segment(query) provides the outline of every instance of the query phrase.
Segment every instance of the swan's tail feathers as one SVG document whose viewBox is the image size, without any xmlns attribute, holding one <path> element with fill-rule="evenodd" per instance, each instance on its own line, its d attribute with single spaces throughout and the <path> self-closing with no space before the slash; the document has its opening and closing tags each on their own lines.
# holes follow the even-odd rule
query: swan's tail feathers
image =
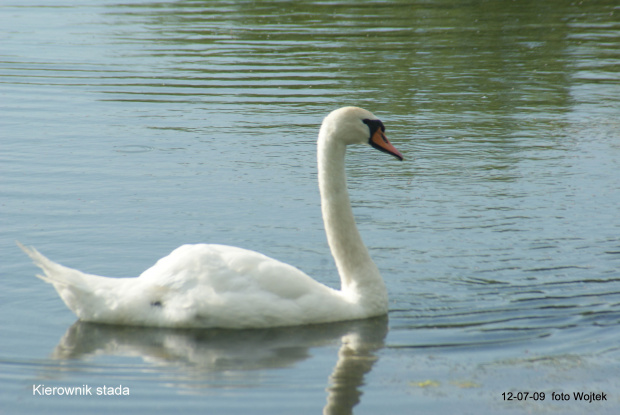
<svg viewBox="0 0 620 415">
<path fill-rule="evenodd" d="M 73 311 L 80 319 L 87 321 L 104 321 L 106 317 L 101 311 L 110 309 L 110 303 L 116 303 L 120 279 L 109 278 L 83 273 L 77 270 L 63 266 L 48 259 L 32 247 L 26 247 L 17 242 L 18 246 L 33 260 L 34 264 L 41 268 L 44 274 L 36 276 L 49 283 L 52 284 L 69 309 Z"/>
<path fill-rule="evenodd" d="M 36 276 L 45 281 L 52 284 L 57 288 L 62 287 L 70 287 L 85 291 L 89 291 L 89 285 L 87 279 L 89 276 L 77 270 L 66 267 L 50 260 L 43 255 L 33 247 L 27 247 L 18 242 L 17 244 L 33 261 L 35 265 L 39 267 L 43 271 L 44 275 L 38 274 Z"/>
</svg>

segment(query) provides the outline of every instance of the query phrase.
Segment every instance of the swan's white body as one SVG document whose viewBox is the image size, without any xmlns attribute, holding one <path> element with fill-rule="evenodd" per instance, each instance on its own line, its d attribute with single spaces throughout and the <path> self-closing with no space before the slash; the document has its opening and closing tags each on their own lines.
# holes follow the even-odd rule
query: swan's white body
<svg viewBox="0 0 620 415">
<path fill-rule="evenodd" d="M 329 244 L 341 278 L 341 290 L 332 289 L 316 281 L 298 269 L 256 252 L 230 246 L 203 244 L 181 246 L 136 278 L 109 278 L 86 274 L 53 262 L 32 248 L 21 247 L 45 273 L 41 278 L 52 284 L 68 307 L 82 320 L 102 323 L 170 327 L 256 328 L 321 323 L 365 318 L 385 314 L 388 309 L 388 296 L 382 277 L 364 245 L 356 227 L 348 196 L 344 164 L 346 145 L 355 143 L 368 142 L 377 148 L 402 159 L 401 155 L 385 138 L 381 122 L 370 112 L 354 107 L 346 107 L 333 112 L 325 118 L 319 134 L 318 149 L 319 182 L 324 222 Z"/>
</svg>

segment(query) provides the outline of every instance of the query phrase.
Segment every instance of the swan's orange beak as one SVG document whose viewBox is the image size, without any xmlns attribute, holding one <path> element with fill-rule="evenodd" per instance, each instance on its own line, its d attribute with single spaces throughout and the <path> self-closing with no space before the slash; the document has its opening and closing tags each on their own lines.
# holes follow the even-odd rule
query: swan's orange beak
<svg viewBox="0 0 620 415">
<path fill-rule="evenodd" d="M 375 148 L 379 150 L 392 155 L 402 161 L 404 158 L 400 152 L 389 142 L 381 128 L 377 128 L 377 129 L 370 139 L 370 144 Z"/>
</svg>

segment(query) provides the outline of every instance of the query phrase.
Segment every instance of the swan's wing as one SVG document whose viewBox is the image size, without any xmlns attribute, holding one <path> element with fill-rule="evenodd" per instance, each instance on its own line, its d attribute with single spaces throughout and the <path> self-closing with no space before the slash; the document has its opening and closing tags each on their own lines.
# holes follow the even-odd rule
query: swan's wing
<svg viewBox="0 0 620 415">
<path fill-rule="evenodd" d="M 298 324 L 316 319 L 328 320 L 335 307 L 343 301 L 341 293 L 317 282 L 296 268 L 256 252 L 230 246 L 198 244 L 182 246 L 163 258 L 139 277 L 139 296 L 148 296 L 153 312 L 161 319 L 170 319 L 178 321 L 175 325 L 234 327 L 254 327 Z"/>
<path fill-rule="evenodd" d="M 207 244 L 181 246 L 140 275 L 140 280 L 174 291 L 188 291 L 198 287 L 207 288 L 217 294 L 249 292 L 267 292 L 283 298 L 294 299 L 308 293 L 308 289 L 315 289 L 321 287 L 327 288 L 296 268 L 254 251 L 230 246 Z"/>
</svg>

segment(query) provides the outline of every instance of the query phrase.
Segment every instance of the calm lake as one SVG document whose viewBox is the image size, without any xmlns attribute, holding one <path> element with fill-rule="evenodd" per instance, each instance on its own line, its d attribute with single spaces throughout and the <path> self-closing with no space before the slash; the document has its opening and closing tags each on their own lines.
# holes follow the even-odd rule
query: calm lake
<svg viewBox="0 0 620 415">
<path fill-rule="evenodd" d="M 4 0 L 0 5 L 0 414 L 200 413 L 205 414 L 488 414 L 507 413 L 616 414 L 620 405 L 620 9 L 617 1 L 220 1 Z M 346 159 L 351 199 L 361 233 L 384 278 L 390 295 L 389 317 L 357 322 L 267 330 L 168 330 L 106 326 L 77 322 L 50 285 L 34 277 L 38 270 L 14 243 L 31 244 L 53 260 L 88 273 L 116 277 L 136 276 L 184 243 L 221 243 L 255 250 L 294 265 L 328 286 L 340 286 L 323 230 L 316 174 L 316 139 L 323 116 L 345 104 L 365 107 L 383 120 L 388 138 L 406 156 L 403 162 L 364 147 L 352 149 Z M 45 395 L 47 387 L 81 395 Z M 601 401 L 586 402 L 582 391 Z"/>
</svg>

